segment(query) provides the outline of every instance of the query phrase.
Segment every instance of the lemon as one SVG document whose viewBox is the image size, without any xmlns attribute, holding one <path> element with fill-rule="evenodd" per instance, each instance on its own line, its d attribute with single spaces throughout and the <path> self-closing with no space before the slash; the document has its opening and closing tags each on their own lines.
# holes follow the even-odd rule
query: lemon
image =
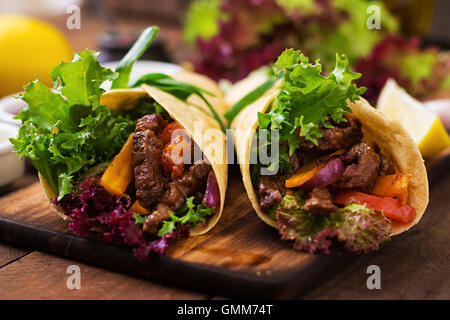
<svg viewBox="0 0 450 320">
<path fill-rule="evenodd" d="M 425 108 L 421 103 L 409 95 L 405 90 L 398 86 L 394 80 L 390 79 L 386 83 L 382 90 L 377 103 L 377 108 L 390 119 L 399 121 L 408 132 L 418 147 L 423 157 L 428 157 L 439 153 L 450 145 L 450 139 L 439 117 Z"/>
<path fill-rule="evenodd" d="M 30 81 L 35 80 L 37 76 L 41 81 L 48 85 L 52 84 L 49 74 L 53 67 L 63 61 L 68 61 L 72 60 L 72 49 L 66 38 L 54 27 L 37 19 L 19 15 L 12 15 L 0 14 L 0 97 L 5 95 L 23 91 L 23 86 Z"/>
</svg>

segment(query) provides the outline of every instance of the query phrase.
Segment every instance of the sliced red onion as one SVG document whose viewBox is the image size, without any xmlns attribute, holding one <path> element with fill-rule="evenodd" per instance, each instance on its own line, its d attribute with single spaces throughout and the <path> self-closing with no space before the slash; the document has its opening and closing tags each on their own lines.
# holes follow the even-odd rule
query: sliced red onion
<svg viewBox="0 0 450 320">
<path fill-rule="evenodd" d="M 208 176 L 206 189 L 205 194 L 205 205 L 208 207 L 218 207 L 220 204 L 220 193 L 215 174 L 214 173 L 212 169 Z"/>
<path fill-rule="evenodd" d="M 307 189 L 311 189 L 315 187 L 324 187 L 334 182 L 341 176 L 344 171 L 344 164 L 340 158 L 336 158 L 331 160 L 320 170 L 307 182 L 305 183 L 304 188 Z"/>
</svg>

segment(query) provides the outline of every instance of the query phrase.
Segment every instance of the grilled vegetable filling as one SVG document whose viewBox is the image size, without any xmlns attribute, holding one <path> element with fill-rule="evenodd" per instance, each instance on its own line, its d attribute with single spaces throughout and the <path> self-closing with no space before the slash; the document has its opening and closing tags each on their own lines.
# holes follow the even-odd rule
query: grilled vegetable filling
<svg viewBox="0 0 450 320">
<path fill-rule="evenodd" d="M 180 125 L 166 114 L 162 112 L 145 115 L 138 119 L 136 127 L 127 140 L 120 151 L 107 166 L 102 165 L 77 178 L 70 193 L 59 199 L 53 199 L 54 203 L 62 207 L 71 220 L 70 227 L 78 235 L 87 236 L 94 230 L 102 240 L 133 246 L 137 257 L 141 259 L 147 259 L 150 252 L 164 253 L 171 239 L 189 236 L 189 228 L 199 226 L 206 223 L 220 205 L 220 197 L 218 185 L 212 168 L 194 142 Z M 196 160 L 194 155 L 201 155 Z"/>
<path fill-rule="evenodd" d="M 211 166 L 205 159 L 200 159 L 194 162 L 193 156 L 195 152 L 196 145 L 187 135 L 180 125 L 174 121 L 169 124 L 160 114 L 145 115 L 138 120 L 136 128 L 133 134 L 133 146 L 131 163 L 134 179 L 135 198 L 143 208 L 149 212 L 142 229 L 149 234 L 157 234 L 163 222 L 171 219 L 170 215 L 176 212 L 185 202 L 187 197 L 193 197 L 193 203 L 206 207 L 205 190 L 207 186 L 208 176 L 213 173 Z M 212 210 L 203 211 L 211 214 Z M 200 217 L 203 221 L 206 217 Z M 162 231 L 158 234 L 164 235 Z"/>
</svg>

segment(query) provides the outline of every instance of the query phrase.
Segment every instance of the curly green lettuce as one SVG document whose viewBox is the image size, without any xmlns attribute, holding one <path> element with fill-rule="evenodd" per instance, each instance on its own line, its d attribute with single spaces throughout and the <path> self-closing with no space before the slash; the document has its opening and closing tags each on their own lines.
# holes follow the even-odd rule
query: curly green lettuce
<svg viewBox="0 0 450 320">
<path fill-rule="evenodd" d="M 18 136 L 10 140 L 20 156 L 26 156 L 58 195 L 58 200 L 70 193 L 76 180 L 92 168 L 101 164 L 110 162 L 119 151 L 136 126 L 136 120 L 146 114 L 159 113 L 170 119 L 166 111 L 152 99 L 142 99 L 133 110 L 121 111 L 112 111 L 106 106 L 100 105 L 100 98 L 105 90 L 100 86 L 106 81 L 112 81 L 113 88 L 128 88 L 130 75 L 132 66 L 153 41 L 159 29 L 155 27 L 148 27 L 135 44 L 120 62 L 115 72 L 102 66 L 97 60 L 99 52 L 88 50 L 75 54 L 72 62 L 64 62 L 54 68 L 50 74 L 54 84 L 53 91 L 37 80 L 30 82 L 25 88 L 25 92 L 21 97 L 27 104 L 15 118 L 22 121 Z M 145 75 L 130 86 L 137 86 L 143 83 L 159 88 L 185 101 L 192 94 L 197 95 L 205 101 L 224 131 L 224 125 L 215 111 L 203 95 L 206 91 L 192 85 L 177 81 L 164 74 L 154 73 Z"/>
<path fill-rule="evenodd" d="M 54 83 L 55 89 L 51 90 L 38 80 L 31 82 L 25 86 L 25 92 L 21 97 L 27 104 L 15 118 L 22 121 L 18 136 L 10 140 L 21 157 L 26 156 L 56 192 L 59 199 L 70 192 L 76 176 L 101 163 L 108 162 L 118 153 L 135 126 L 135 121 L 118 116 L 113 116 L 109 108 L 100 105 L 100 96 L 104 91 L 100 86 L 104 81 L 114 79 L 118 76 L 112 70 L 102 67 L 97 60 L 98 52 L 87 50 L 75 54 L 73 61 L 60 63 L 51 73 Z"/>
<path fill-rule="evenodd" d="M 272 104 L 271 108 L 268 112 L 258 114 L 259 129 L 267 129 L 270 136 L 270 130 L 279 129 L 280 155 L 269 165 L 269 169 L 275 168 L 278 164 L 282 172 L 290 167 L 289 158 L 299 146 L 301 137 L 317 144 L 317 140 L 322 134 L 320 129 L 333 127 L 329 120 L 331 119 L 336 123 L 346 121 L 344 114 L 352 111 L 347 105 L 347 100 L 355 102 L 364 91 L 364 87 L 357 88 L 353 81 L 360 78 L 361 74 L 352 72 L 349 67 L 349 63 L 345 55 L 336 55 L 336 64 L 334 70 L 327 76 L 323 75 L 322 66 L 317 59 L 314 64 L 298 50 L 286 49 L 278 58 L 274 65 L 275 75 L 283 74 L 283 78 L 279 93 Z M 270 142 L 270 137 L 266 140 Z"/>
<path fill-rule="evenodd" d="M 279 206 L 272 210 L 275 215 L 276 222 L 281 236 L 283 240 L 294 240 L 294 248 L 311 253 L 319 252 L 327 254 L 332 243 L 331 239 L 335 238 L 340 242 L 344 243 L 346 248 L 353 252 L 362 253 L 373 251 L 378 249 L 380 244 L 390 239 L 391 229 L 391 221 L 380 212 L 370 209 L 363 205 L 357 204 L 350 204 L 333 212 L 327 216 L 316 215 L 301 209 L 304 203 L 303 194 L 297 193 L 297 194 L 284 196 L 282 201 Z"/>
</svg>

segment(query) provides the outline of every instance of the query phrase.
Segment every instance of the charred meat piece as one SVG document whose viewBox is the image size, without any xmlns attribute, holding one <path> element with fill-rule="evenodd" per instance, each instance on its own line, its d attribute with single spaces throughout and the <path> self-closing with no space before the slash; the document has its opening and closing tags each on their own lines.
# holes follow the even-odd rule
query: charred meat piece
<svg viewBox="0 0 450 320">
<path fill-rule="evenodd" d="M 393 164 L 389 159 L 387 159 L 381 155 L 380 156 L 381 160 L 380 167 L 380 173 L 378 173 L 382 176 L 394 174 L 395 172 Z"/>
<path fill-rule="evenodd" d="M 194 195 L 199 190 L 204 190 L 206 187 L 207 178 L 212 168 L 210 164 L 208 164 L 206 160 L 200 160 L 189 167 L 188 171 L 184 173 L 182 177 L 171 183 L 175 183 L 184 195 L 184 198 Z M 172 204 L 178 203 L 178 201 L 166 201 L 170 206 L 174 206 Z M 176 205 L 177 209 L 182 203 L 180 205 Z M 162 200 L 165 201 L 165 198 Z"/>
<path fill-rule="evenodd" d="M 170 219 L 170 212 L 172 212 L 169 207 L 165 204 L 163 203 L 159 203 L 149 216 L 148 214 L 145 222 L 143 227 L 143 231 L 150 234 L 156 234 L 162 222 Z"/>
<path fill-rule="evenodd" d="M 285 192 L 284 180 L 280 177 L 276 176 L 261 176 L 258 180 L 258 186 L 259 204 L 262 211 L 265 211 L 274 205 L 278 204 L 280 203 Z"/>
<path fill-rule="evenodd" d="M 152 234 L 156 233 L 162 221 L 166 220 L 170 218 L 169 213 L 174 212 L 183 204 L 186 198 L 197 194 L 198 191 L 205 189 L 208 175 L 211 170 L 211 165 L 204 160 L 191 165 L 186 173 L 185 172 L 181 178 L 169 183 L 167 188 L 159 203 L 147 218 L 143 228 L 145 232 Z"/>
<path fill-rule="evenodd" d="M 150 114 L 152 115 L 148 115 L 141 117 L 143 118 L 138 119 L 137 124 L 135 131 L 136 132 L 141 131 L 150 130 L 157 134 L 163 130 L 167 125 L 168 121 L 163 118 L 160 114 Z"/>
<path fill-rule="evenodd" d="M 142 206 L 148 209 L 158 202 L 162 195 L 165 189 L 165 180 L 162 176 L 159 164 L 163 147 L 162 142 L 158 139 L 156 135 L 167 123 L 159 114 L 154 114 L 145 116 L 138 120 L 137 126 L 133 135 L 133 144 L 132 165 L 134 173 L 136 194 L 136 198 Z"/>
<path fill-rule="evenodd" d="M 380 155 L 375 151 L 379 148 L 373 143 L 360 143 L 353 146 L 347 153 L 343 155 L 342 159 L 347 166 L 342 175 L 332 186 L 333 189 L 353 189 L 367 193 L 371 191 L 377 179 L 380 169 Z"/>
<path fill-rule="evenodd" d="M 334 211 L 338 208 L 333 204 L 331 195 L 326 188 L 314 188 L 310 194 L 310 196 L 305 202 L 302 208 L 305 211 L 320 215 L 327 215 Z"/>
<path fill-rule="evenodd" d="M 322 136 L 317 139 L 317 145 L 301 136 L 300 138 L 300 150 L 309 152 L 313 151 L 329 151 L 349 148 L 355 144 L 360 142 L 362 138 L 361 123 L 358 119 L 348 114 L 344 115 L 348 121 L 339 123 L 335 127 L 326 129 L 320 129 Z"/>
</svg>

